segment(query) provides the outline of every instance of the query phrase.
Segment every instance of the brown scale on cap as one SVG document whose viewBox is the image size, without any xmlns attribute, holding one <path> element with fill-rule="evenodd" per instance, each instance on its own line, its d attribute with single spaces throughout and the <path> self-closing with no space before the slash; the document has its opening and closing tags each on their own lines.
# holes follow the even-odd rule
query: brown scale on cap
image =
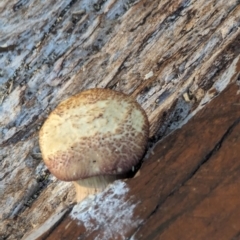
<svg viewBox="0 0 240 240">
<path fill-rule="evenodd" d="M 80 184 L 89 186 L 92 177 L 94 183 L 104 181 L 104 187 L 108 184 L 109 180 L 113 181 L 118 175 L 122 175 L 132 169 L 140 160 L 145 151 L 149 132 L 149 126 L 147 117 L 144 111 L 134 99 L 124 94 L 114 91 L 106 89 L 91 89 L 80 93 L 62 102 L 48 117 L 41 129 L 39 138 L 43 159 L 52 174 L 61 180 L 68 181 L 76 181 Z M 98 186 L 93 187 L 96 193 Z M 87 183 L 81 179 L 88 179 Z M 83 199 L 82 195 L 78 200 Z"/>
</svg>

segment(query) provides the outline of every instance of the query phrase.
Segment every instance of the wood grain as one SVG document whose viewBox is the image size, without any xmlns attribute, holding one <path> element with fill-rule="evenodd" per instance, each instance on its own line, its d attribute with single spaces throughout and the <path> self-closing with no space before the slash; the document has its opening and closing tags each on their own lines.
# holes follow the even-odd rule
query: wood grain
<svg viewBox="0 0 240 240">
<path fill-rule="evenodd" d="M 181 128 L 158 143 L 153 149 L 148 159 L 146 159 L 142 167 L 140 176 L 126 181 L 130 190 L 125 199 L 129 199 L 138 206 L 134 209 L 134 217 L 132 221 L 142 219 L 141 223 L 134 227 L 130 224 L 127 229 L 121 229 L 125 233 L 124 238 L 117 232 L 105 239 L 233 239 L 239 235 L 240 227 L 239 221 L 240 217 L 240 196 L 238 192 L 238 188 L 240 181 L 239 173 L 240 165 L 239 157 L 240 151 L 239 147 L 240 139 L 240 97 L 237 93 L 239 88 L 234 84 L 229 87 Z M 95 227 L 92 231 L 86 228 L 85 223 L 74 219 L 70 216 L 66 217 L 46 239 L 100 239 L 109 226 L 114 225 L 115 214 L 120 214 L 112 211 L 112 215 L 108 216 L 105 225 L 101 225 L 97 218 L 91 218 Z M 104 196 L 107 200 L 110 193 L 106 191 Z M 89 210 L 85 209 L 86 215 Z M 106 200 L 103 199 L 102 206 Z M 117 220 L 121 222 L 122 218 Z M 101 205 L 99 207 L 101 213 Z"/>
<path fill-rule="evenodd" d="M 71 183 L 61 182 L 52 176 L 43 164 L 39 150 L 38 137 L 39 129 L 51 111 L 63 100 L 85 89 L 97 87 L 114 89 L 133 96 L 146 111 L 150 124 L 150 134 L 149 149 L 159 140 L 176 130 L 204 108 L 231 83 L 239 79 L 240 27 L 240 5 L 238 0 L 219 1 L 173 0 L 150 1 L 144 0 L 117 0 L 97 1 L 93 0 L 39 1 L 21 0 L 13 2 L 1 0 L 0 9 L 0 165 L 0 239 L 21 239 L 28 231 L 37 228 L 56 212 L 59 206 L 71 205 L 74 201 L 74 190 Z M 190 142 L 195 148 L 199 147 L 203 151 L 196 160 L 193 152 L 178 153 L 194 158 L 189 167 L 185 167 L 179 162 L 174 165 L 162 175 L 168 178 L 169 183 L 148 200 L 152 205 L 146 213 L 141 215 L 145 219 L 159 203 L 160 195 L 164 198 L 172 191 L 172 185 L 181 184 L 196 167 L 201 159 L 217 143 L 212 139 L 206 147 L 198 141 L 204 141 L 200 133 Z M 172 155 L 171 159 L 178 158 L 176 154 L 168 152 L 179 144 L 184 145 L 188 136 L 197 133 L 189 130 L 185 135 L 177 137 L 181 142 L 171 139 L 171 148 L 162 149 L 166 157 Z M 165 180 L 155 170 L 151 179 L 155 179 L 152 188 L 156 190 Z M 217 134 L 214 128 L 207 133 L 210 138 L 214 132 L 217 139 L 226 129 L 219 124 Z M 131 180 L 144 188 L 150 179 L 146 175 L 146 182 L 140 184 L 137 180 Z M 165 172 L 164 159 L 159 162 Z M 139 191 L 139 199 L 147 193 Z M 187 173 L 178 173 L 177 168 Z"/>
</svg>

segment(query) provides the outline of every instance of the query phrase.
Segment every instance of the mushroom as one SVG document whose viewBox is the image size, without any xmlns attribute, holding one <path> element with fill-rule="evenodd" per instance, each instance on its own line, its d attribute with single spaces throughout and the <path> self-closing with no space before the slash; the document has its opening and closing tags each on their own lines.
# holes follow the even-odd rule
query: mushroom
<svg viewBox="0 0 240 240">
<path fill-rule="evenodd" d="M 66 181 L 74 181 L 76 191 L 77 203 L 88 195 L 96 193 L 103 190 L 107 185 L 117 179 L 121 178 L 135 166 L 140 160 L 145 152 L 149 133 L 149 124 L 146 114 L 139 104 L 130 96 L 112 90 L 96 88 L 84 91 L 62 102 L 50 114 L 41 128 L 39 136 L 40 147 L 44 161 L 51 173 L 61 180 Z"/>
</svg>

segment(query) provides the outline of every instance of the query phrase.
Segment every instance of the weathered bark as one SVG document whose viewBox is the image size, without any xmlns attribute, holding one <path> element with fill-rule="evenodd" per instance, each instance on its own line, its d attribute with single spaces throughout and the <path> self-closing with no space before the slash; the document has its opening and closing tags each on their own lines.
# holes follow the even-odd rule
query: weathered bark
<svg viewBox="0 0 240 240">
<path fill-rule="evenodd" d="M 59 239 L 149 239 L 195 239 L 199 240 L 212 239 L 238 239 L 240 230 L 240 201 L 239 188 L 240 176 L 239 172 L 240 166 L 239 156 L 240 152 L 239 146 L 240 142 L 240 94 L 236 95 L 239 87 L 234 84 L 229 87 L 196 115 L 185 125 L 171 134 L 156 145 L 149 154 L 141 169 L 138 177 L 122 182 L 116 182 L 108 189 L 94 199 L 89 199 L 75 206 L 69 215 L 60 220 L 58 226 L 53 227 L 44 238 L 40 237 L 37 239 L 46 239 L 50 240 Z"/>
<path fill-rule="evenodd" d="M 111 88 L 134 96 L 146 111 L 150 121 L 151 143 L 154 143 L 186 122 L 224 89 L 229 83 L 237 80 L 240 46 L 240 5 L 238 0 L 200 1 L 189 0 L 135 1 L 120 0 L 96 1 L 74 0 L 70 1 L 39 1 L 21 0 L 14 3 L 2 0 L 0 4 L 0 126 L 0 192 L 1 196 L 0 203 L 0 239 L 20 239 L 25 232 L 41 224 L 54 212 L 67 206 L 74 201 L 74 192 L 70 183 L 60 182 L 50 175 L 42 163 L 38 145 L 38 130 L 50 111 L 62 100 L 86 88 L 98 87 Z M 171 185 L 172 191 L 178 184 L 183 184 L 181 179 Z M 162 201 L 151 204 L 160 205 Z"/>
</svg>

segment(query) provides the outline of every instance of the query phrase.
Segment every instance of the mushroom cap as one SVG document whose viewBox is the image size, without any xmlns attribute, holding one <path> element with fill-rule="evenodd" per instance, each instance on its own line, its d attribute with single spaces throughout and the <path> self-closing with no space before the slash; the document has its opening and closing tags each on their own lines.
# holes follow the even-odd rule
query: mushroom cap
<svg viewBox="0 0 240 240">
<path fill-rule="evenodd" d="M 96 88 L 84 91 L 62 102 L 51 113 L 41 128 L 39 138 L 40 147 L 44 161 L 51 173 L 61 180 L 66 181 L 73 181 L 99 175 L 114 175 L 123 174 L 127 172 L 139 162 L 146 149 L 149 133 L 149 126 L 148 119 L 144 111 L 138 103 L 131 97 L 113 90 Z"/>
</svg>

